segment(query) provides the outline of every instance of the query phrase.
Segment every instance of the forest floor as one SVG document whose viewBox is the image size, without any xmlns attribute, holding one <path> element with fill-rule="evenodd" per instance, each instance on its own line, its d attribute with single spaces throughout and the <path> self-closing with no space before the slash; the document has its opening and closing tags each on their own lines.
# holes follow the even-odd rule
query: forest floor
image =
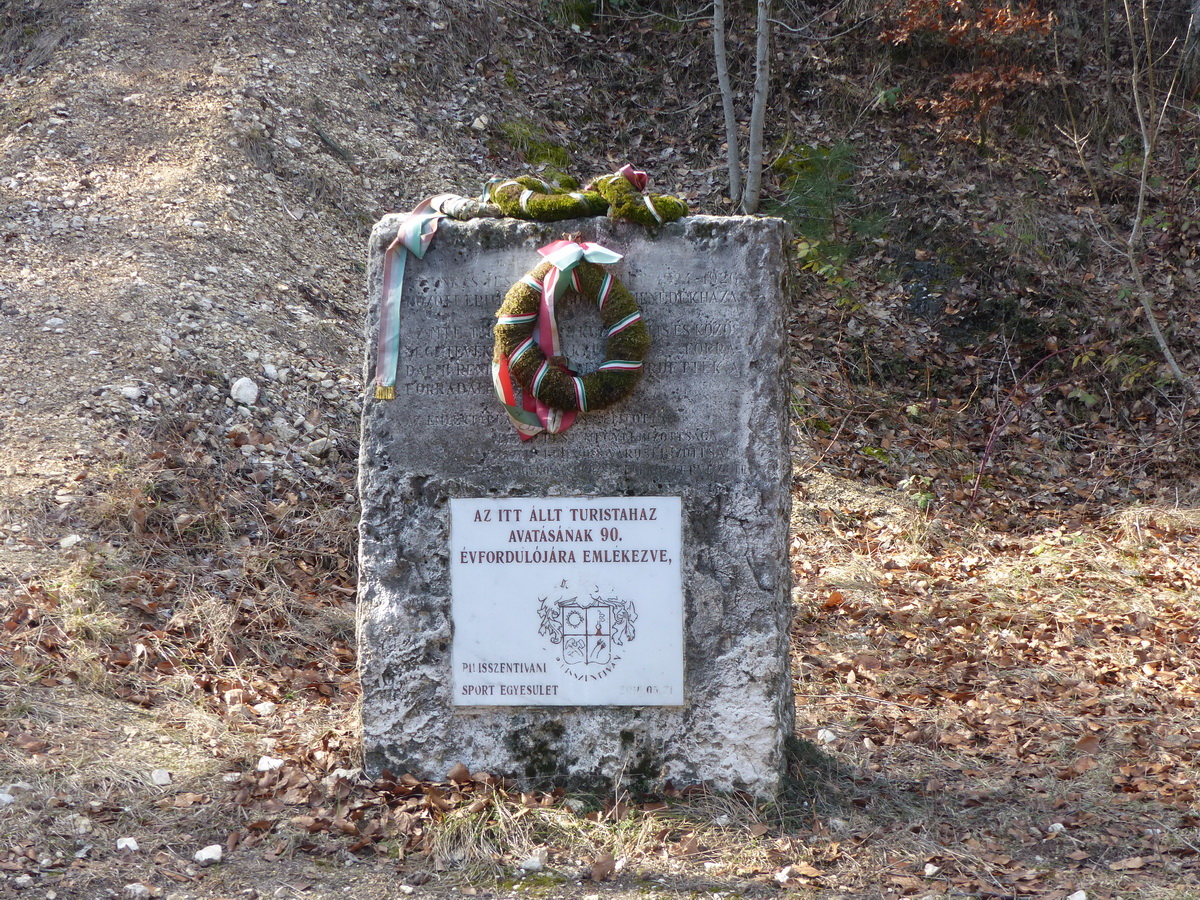
<svg viewBox="0 0 1200 900">
<path fill-rule="evenodd" d="M 1137 214 L 1138 128 L 1130 106 L 1132 48 L 1096 53 L 1094 23 L 1065 8 L 1050 42 L 1032 39 L 1017 62 L 1045 73 L 978 121 L 951 117 L 944 99 L 961 54 L 896 55 L 879 41 L 887 8 L 780 5 L 768 130 L 767 210 L 793 220 L 794 660 L 798 729 L 787 790 L 774 804 L 694 790 L 604 797 L 525 793 L 461 769 L 437 784 L 362 777 L 355 726 L 355 498 L 365 237 L 373 221 L 443 189 L 472 195 L 489 175 L 564 168 L 583 178 L 632 161 L 702 213 L 729 212 L 709 21 L 635 9 L 572 23 L 573 5 L 490 2 L 38 0 L 5 7 L 0 25 L 0 623 L 0 895 L 44 897 L 391 897 L 414 892 L 490 897 L 716 896 L 1134 898 L 1199 898 L 1200 503 L 1197 407 L 1169 376 L 1132 292 L 1121 227 Z M 1135 255 L 1182 368 L 1200 371 L 1195 269 L 1197 124 L 1189 95 L 1171 101 L 1144 218 L 1151 227 Z M 745 100 L 753 41 L 743 27 L 730 37 L 735 79 Z M 216 844 L 223 860 L 204 866 L 194 854 Z"/>
</svg>

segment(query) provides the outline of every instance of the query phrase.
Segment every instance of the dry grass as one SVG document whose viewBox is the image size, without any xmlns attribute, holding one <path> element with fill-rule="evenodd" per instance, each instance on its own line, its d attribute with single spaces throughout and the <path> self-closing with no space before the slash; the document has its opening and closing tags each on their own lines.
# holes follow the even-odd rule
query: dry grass
<svg viewBox="0 0 1200 900">
<path fill-rule="evenodd" d="M 49 60 L 57 48 L 73 39 L 79 32 L 81 0 L 43 0 L 37 3 L 16 3 L 7 8 L 3 27 L 0 31 L 0 74 L 32 71 Z"/>
<path fill-rule="evenodd" d="M 68 879 L 80 891 L 127 883 L 131 871 L 143 871 L 152 882 L 165 869 L 183 871 L 200 845 L 223 843 L 245 823 L 247 808 L 233 800 L 226 777 L 252 773 L 260 756 L 286 757 L 322 771 L 353 764 L 356 754 L 348 739 L 358 692 L 353 682 L 352 525 L 343 500 L 314 487 L 305 499 L 286 495 L 265 504 L 246 494 L 237 470 L 204 465 L 185 437 L 167 430 L 158 443 L 134 438 L 125 457 L 93 475 L 96 494 L 72 512 L 71 529 L 88 537 L 65 553 L 58 567 L 45 567 L 0 600 L 0 742 L 0 788 L 15 781 L 4 827 L 29 838 L 0 851 L 71 861 L 85 842 L 93 846 L 86 872 Z M 118 837 L 136 837 L 143 850 L 134 857 L 113 852 Z M 7 520 L 36 521 L 38 511 L 7 503 Z M 168 784 L 155 783 L 155 770 L 170 772 Z M 19 498 L 27 507 L 39 494 Z"/>
</svg>

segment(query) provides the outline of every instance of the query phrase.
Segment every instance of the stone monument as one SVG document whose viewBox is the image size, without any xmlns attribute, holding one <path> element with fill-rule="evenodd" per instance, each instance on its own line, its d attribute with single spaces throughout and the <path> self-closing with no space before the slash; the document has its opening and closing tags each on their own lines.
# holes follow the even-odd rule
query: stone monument
<svg viewBox="0 0 1200 900">
<path fill-rule="evenodd" d="M 456 763 L 531 785 L 694 784 L 771 795 L 779 786 L 794 715 L 788 652 L 790 472 L 785 306 L 781 291 L 786 226 L 780 220 L 692 216 L 654 231 L 601 218 L 549 224 L 504 220 L 444 221 L 424 258 L 408 257 L 400 310 L 400 348 L 394 400 L 367 399 L 363 413 L 359 627 L 363 735 L 367 769 L 439 779 Z M 630 396 L 608 409 L 585 414 L 566 432 L 520 441 L 493 390 L 490 368 L 496 310 L 509 287 L 542 260 L 536 249 L 572 231 L 625 256 L 609 269 L 634 295 L 651 334 L 642 380 Z M 595 312 L 578 302 L 559 315 L 565 352 L 579 369 L 594 369 L 604 350 Z M 402 217 L 391 215 L 376 225 L 369 242 L 367 382 L 373 376 L 385 252 Z"/>
</svg>

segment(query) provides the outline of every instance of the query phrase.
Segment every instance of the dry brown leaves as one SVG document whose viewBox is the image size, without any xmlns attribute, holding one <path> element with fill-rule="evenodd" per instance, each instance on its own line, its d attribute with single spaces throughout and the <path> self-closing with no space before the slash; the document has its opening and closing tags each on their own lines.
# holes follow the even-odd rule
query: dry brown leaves
<svg viewBox="0 0 1200 900">
<path fill-rule="evenodd" d="M 973 545 L 971 529 L 952 520 L 865 514 L 861 508 L 830 509 L 823 540 L 801 530 L 808 556 L 796 565 L 803 607 L 795 628 L 802 732 L 841 767 L 853 790 L 834 789 L 838 840 L 852 834 L 876 864 L 886 854 L 888 889 L 903 896 L 958 889 L 982 896 L 1066 896 L 1083 887 L 1103 897 L 1127 875 L 1165 885 L 1200 881 L 1195 806 L 1198 794 L 1196 712 L 1200 697 L 1198 522 L 1148 510 L 1135 530 L 1111 520 L 1017 537 L 996 535 Z"/>
</svg>

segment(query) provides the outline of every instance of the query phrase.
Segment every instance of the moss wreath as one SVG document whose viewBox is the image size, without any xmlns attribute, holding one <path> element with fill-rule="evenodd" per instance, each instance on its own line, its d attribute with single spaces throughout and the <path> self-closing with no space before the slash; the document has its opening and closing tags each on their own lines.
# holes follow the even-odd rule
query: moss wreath
<svg viewBox="0 0 1200 900">
<path fill-rule="evenodd" d="M 572 293 L 597 304 L 606 333 L 606 359 L 592 372 L 578 376 L 566 368 L 563 359 L 548 359 L 534 340 L 542 296 L 540 289 L 532 284 L 542 282 L 552 266 L 548 261 L 540 264 L 509 289 L 497 314 L 498 322 L 494 329 L 494 360 L 502 366 L 506 360 L 512 375 L 527 394 L 558 410 L 588 412 L 605 408 L 625 398 L 631 393 L 640 377 L 644 355 L 650 344 L 650 336 L 634 297 L 618 280 L 598 264 L 581 260 L 572 271 Z"/>
</svg>

